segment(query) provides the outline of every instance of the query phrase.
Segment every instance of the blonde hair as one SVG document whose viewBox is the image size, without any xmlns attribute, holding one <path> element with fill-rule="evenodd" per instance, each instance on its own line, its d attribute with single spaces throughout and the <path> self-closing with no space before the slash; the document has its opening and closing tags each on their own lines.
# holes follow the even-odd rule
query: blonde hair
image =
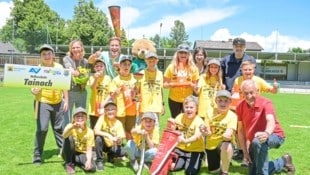
<svg viewBox="0 0 310 175">
<path fill-rule="evenodd" d="M 109 39 L 109 46 L 112 40 L 113 42 L 114 40 L 118 41 L 120 46 L 121 46 L 121 41 L 120 37 L 113 37 Z"/>
<path fill-rule="evenodd" d="M 198 97 L 191 95 L 189 96 L 187 96 L 184 101 L 183 104 L 183 106 L 191 102 L 194 102 L 197 108 L 198 106 Z"/>
<path fill-rule="evenodd" d="M 191 74 L 192 73 L 193 73 L 196 67 L 196 66 L 193 59 L 193 54 L 192 56 L 191 52 L 187 52 L 188 56 L 188 59 L 187 59 L 185 68 L 187 72 Z M 172 64 L 174 68 L 173 73 L 177 74 L 175 73 L 177 73 L 177 69 L 179 61 L 178 58 L 178 52 L 179 54 L 178 50 L 173 56 L 171 63 Z"/>
<path fill-rule="evenodd" d="M 81 46 L 82 52 L 82 56 L 83 58 L 85 54 L 84 45 L 82 41 L 78 39 L 74 39 L 76 40 L 72 40 L 69 44 L 69 50 L 68 54 L 72 59 L 73 53 L 72 52 L 72 48 L 73 44 L 77 43 Z"/>
</svg>

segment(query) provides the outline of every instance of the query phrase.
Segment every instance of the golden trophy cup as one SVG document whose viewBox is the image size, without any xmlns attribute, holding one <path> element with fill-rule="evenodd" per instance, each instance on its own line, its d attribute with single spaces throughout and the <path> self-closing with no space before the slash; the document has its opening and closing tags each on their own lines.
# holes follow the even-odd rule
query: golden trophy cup
<svg viewBox="0 0 310 175">
<path fill-rule="evenodd" d="M 143 78 L 144 74 L 137 72 L 133 74 L 136 81 L 134 89 L 135 93 L 133 100 L 138 102 L 139 100 L 140 102 L 140 93 L 141 81 L 139 81 Z"/>
</svg>

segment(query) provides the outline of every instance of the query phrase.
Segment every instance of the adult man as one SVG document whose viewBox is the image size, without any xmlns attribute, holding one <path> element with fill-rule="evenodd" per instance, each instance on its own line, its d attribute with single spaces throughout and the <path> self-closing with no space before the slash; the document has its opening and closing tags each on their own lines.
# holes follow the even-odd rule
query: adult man
<svg viewBox="0 0 310 175">
<path fill-rule="evenodd" d="M 287 169 L 288 174 L 295 174 L 295 168 L 292 162 L 292 157 L 288 154 L 286 154 L 280 158 L 273 161 L 268 161 L 268 148 L 276 148 L 280 147 L 283 143 L 285 139 L 284 133 L 275 115 L 275 111 L 272 103 L 270 100 L 259 95 L 257 86 L 254 80 L 248 79 L 250 80 L 244 80 L 241 85 L 241 90 L 244 97 L 244 100 L 240 102 L 236 109 L 236 113 L 238 117 L 238 136 L 239 142 L 243 151 L 245 160 L 249 161 L 249 175 L 268 175 L 280 172 L 283 168 Z"/>
<path fill-rule="evenodd" d="M 241 38 L 238 37 L 233 40 L 233 53 L 225 57 L 221 60 L 221 65 L 223 73 L 223 80 L 227 90 L 231 92 L 234 82 L 235 78 L 241 75 L 240 66 L 242 62 L 247 60 L 251 61 L 256 64 L 256 63 L 255 59 L 251 56 L 250 56 L 245 53 L 246 47 L 246 43 L 245 39 Z"/>
<path fill-rule="evenodd" d="M 68 108 L 68 94 L 67 90 L 45 89 L 43 88 L 35 87 L 31 89 L 31 93 L 35 96 L 35 102 L 36 122 L 36 129 L 33 158 L 33 163 L 39 166 L 42 162 L 42 157 L 44 145 L 48 130 L 49 124 L 50 120 L 56 142 L 57 146 L 60 151 L 63 143 L 62 130 L 62 126 L 64 113 Z M 42 45 L 39 51 L 41 59 L 39 66 L 46 67 L 63 68 L 63 66 L 55 62 L 54 59 L 55 57 L 53 48 L 49 45 Z"/>
<path fill-rule="evenodd" d="M 123 56 L 121 53 L 121 41 L 119 37 L 112 37 L 109 41 L 109 51 L 107 52 L 101 52 L 101 49 L 89 57 L 88 62 L 89 64 L 93 64 L 94 63 L 96 59 L 102 59 L 106 65 L 106 75 L 109 75 L 111 78 L 112 79 L 118 75 L 119 67 L 119 63 L 118 65 L 119 59 Z"/>
</svg>

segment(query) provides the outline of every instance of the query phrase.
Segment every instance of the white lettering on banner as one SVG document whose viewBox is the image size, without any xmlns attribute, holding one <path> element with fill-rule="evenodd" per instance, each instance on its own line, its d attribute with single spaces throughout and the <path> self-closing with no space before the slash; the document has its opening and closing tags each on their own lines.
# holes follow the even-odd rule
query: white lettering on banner
<svg viewBox="0 0 310 175">
<path fill-rule="evenodd" d="M 267 66 L 262 68 L 262 72 L 267 75 L 286 75 L 286 66 Z"/>
</svg>

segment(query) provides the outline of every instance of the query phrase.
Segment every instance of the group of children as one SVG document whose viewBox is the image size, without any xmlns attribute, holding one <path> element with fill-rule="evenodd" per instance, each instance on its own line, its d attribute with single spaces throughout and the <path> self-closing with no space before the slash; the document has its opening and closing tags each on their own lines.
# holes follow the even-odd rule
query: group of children
<svg viewBox="0 0 310 175">
<path fill-rule="evenodd" d="M 115 157 L 123 157 L 127 155 L 132 168 L 137 172 L 139 166 L 138 161 L 141 156 L 141 148 L 145 147 L 144 162 L 150 165 L 156 153 L 160 138 L 159 127 L 160 115 L 165 113 L 163 94 L 163 88 L 169 88 L 169 96 L 168 100 L 171 116 L 169 120 L 172 124 L 171 129 L 181 133 L 177 146 L 174 151 L 176 155 L 170 168 L 171 172 L 185 168 L 185 174 L 199 174 L 203 156 L 206 152 L 208 168 L 211 173 L 219 172 L 223 175 L 228 174 L 229 167 L 233 153 L 233 148 L 236 144 L 237 116 L 231 109 L 233 100 L 242 100 L 239 87 L 242 81 L 248 79 L 254 79 L 259 85 L 259 91 L 269 91 L 275 93 L 277 89 L 276 81 L 272 87 L 262 79 L 254 76 L 255 64 L 248 61 L 242 63 L 241 69 L 244 76 L 236 78 L 232 94 L 225 89 L 222 80 L 222 72 L 220 62 L 216 59 L 212 59 L 207 62 L 205 70 L 201 73 L 195 65 L 188 46 L 180 45 L 171 63 L 164 74 L 157 69 L 158 57 L 156 53 L 148 52 L 145 58 L 147 68 L 137 73 L 130 73 L 132 61 L 131 57 L 124 55 L 120 57 L 117 65 L 118 75 L 113 78 L 105 74 L 107 64 L 101 59 L 96 59 L 93 63 L 94 72 L 89 81 L 91 92 L 88 113 L 85 108 L 78 107 L 72 114 L 72 122 L 66 125 L 62 134 L 64 140 L 62 148 L 62 155 L 65 161 L 67 172 L 71 174 L 75 172 L 74 165 L 79 165 L 86 171 L 104 170 L 104 151 L 106 155 L 107 161 L 113 163 Z M 92 151 L 96 151 L 96 160 L 92 156 Z M 90 128 L 86 127 L 89 114 Z M 36 94 L 35 88 L 31 91 Z M 46 52 L 51 48 L 45 48 Z"/>
</svg>

